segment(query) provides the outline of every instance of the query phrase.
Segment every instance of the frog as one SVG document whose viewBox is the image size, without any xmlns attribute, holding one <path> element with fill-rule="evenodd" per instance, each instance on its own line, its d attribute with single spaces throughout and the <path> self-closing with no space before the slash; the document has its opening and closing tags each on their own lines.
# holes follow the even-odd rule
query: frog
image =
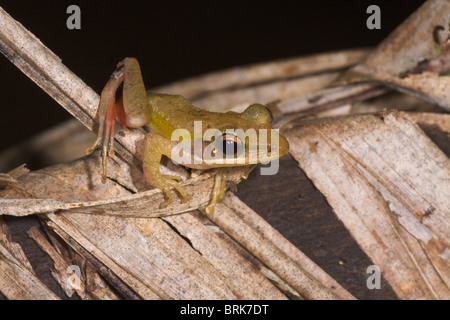
<svg viewBox="0 0 450 320">
<path fill-rule="evenodd" d="M 268 136 L 268 132 L 273 132 L 271 111 L 263 105 L 258 103 L 251 104 L 241 113 L 233 111 L 223 112 L 214 112 L 196 107 L 181 95 L 158 93 L 146 91 L 139 63 L 136 58 L 128 57 L 119 62 L 101 93 L 98 111 L 99 122 L 97 138 L 91 147 L 85 151 L 90 154 L 101 145 L 102 170 L 102 183 L 106 182 L 108 157 L 114 157 L 114 139 L 117 121 L 126 134 L 130 128 L 142 128 L 146 133 L 143 140 L 142 167 L 144 177 L 147 183 L 163 192 L 165 200 L 159 205 L 163 209 L 172 203 L 172 190 L 178 192 L 182 202 L 189 202 L 191 197 L 181 185 L 182 180 L 180 176 L 162 174 L 159 166 L 164 156 L 171 159 L 177 158 L 176 163 L 193 170 L 197 173 L 213 168 L 217 170 L 214 177 L 214 184 L 209 203 L 205 208 L 206 214 L 213 214 L 216 204 L 223 200 L 227 187 L 227 181 L 231 177 L 230 170 L 239 167 L 238 180 L 247 179 L 248 174 L 257 163 L 266 163 L 286 155 L 289 151 L 289 144 L 286 138 L 276 131 L 277 139 L 272 139 L 272 135 Z M 256 133 L 258 148 L 251 148 L 250 140 L 244 136 L 236 134 L 236 129 L 247 132 L 249 129 Z M 187 157 L 178 159 L 180 144 L 185 147 Z M 177 138 L 173 137 L 176 130 L 184 132 Z M 116 99 L 118 88 L 122 88 L 122 95 Z M 208 147 L 210 151 L 209 156 L 202 156 Z M 214 130 L 215 134 L 206 135 L 207 130 Z M 197 130 L 200 122 L 201 129 Z"/>
</svg>

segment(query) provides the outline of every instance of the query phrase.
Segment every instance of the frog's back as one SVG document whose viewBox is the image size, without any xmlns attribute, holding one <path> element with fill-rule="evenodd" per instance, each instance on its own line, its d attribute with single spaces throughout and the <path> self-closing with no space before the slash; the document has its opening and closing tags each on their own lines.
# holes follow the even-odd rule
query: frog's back
<svg viewBox="0 0 450 320">
<path fill-rule="evenodd" d="M 203 130 L 210 128 L 221 128 L 224 122 L 226 123 L 228 118 L 231 122 L 234 118 L 234 112 L 226 113 L 222 113 L 212 112 L 202 109 L 196 107 L 183 97 L 179 95 L 173 95 L 154 93 L 147 93 L 148 100 L 149 104 L 152 109 L 153 117 L 157 122 L 166 126 L 166 129 L 171 126 L 171 130 L 181 128 L 186 129 L 192 133 L 194 129 L 194 121 L 202 121 L 203 125 Z M 157 131 L 161 131 L 160 128 L 155 128 Z"/>
<path fill-rule="evenodd" d="M 190 131 L 193 130 L 194 121 L 203 120 L 208 112 L 205 110 L 200 109 L 194 106 L 185 98 L 179 95 L 174 95 L 155 93 L 147 93 L 148 102 L 155 116 L 166 121 L 168 125 L 172 126 L 174 129 L 179 128 L 184 128 Z"/>
<path fill-rule="evenodd" d="M 194 121 L 201 121 L 202 125 L 202 134 L 206 130 L 212 128 L 220 130 L 225 127 L 240 128 L 246 130 L 255 126 L 254 122 L 246 120 L 238 113 L 230 111 L 224 113 L 212 112 L 198 108 L 193 105 L 186 99 L 179 95 L 173 95 L 154 93 L 147 93 L 148 100 L 149 104 L 152 109 L 152 119 L 149 125 L 151 129 L 170 139 L 174 129 L 185 129 L 192 133 L 194 132 Z M 260 127 L 268 127 L 265 129 L 270 129 L 270 125 L 263 126 L 261 123 Z"/>
</svg>

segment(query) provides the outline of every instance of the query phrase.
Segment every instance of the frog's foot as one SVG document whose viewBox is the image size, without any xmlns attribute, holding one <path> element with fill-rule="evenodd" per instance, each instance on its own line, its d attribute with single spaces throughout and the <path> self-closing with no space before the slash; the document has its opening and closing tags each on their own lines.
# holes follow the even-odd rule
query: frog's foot
<svg viewBox="0 0 450 320">
<path fill-rule="evenodd" d="M 193 169 L 191 172 L 191 178 L 194 178 L 199 176 L 206 170 L 202 169 Z"/>
<path fill-rule="evenodd" d="M 160 210 L 166 207 L 171 204 L 172 198 L 171 188 L 174 188 L 181 196 L 182 197 L 181 202 L 183 203 L 188 202 L 191 198 L 182 187 L 179 182 L 182 180 L 180 177 L 172 175 L 163 175 L 163 187 L 159 188 L 165 193 L 166 199 L 160 206 Z"/>
<path fill-rule="evenodd" d="M 114 106 L 115 102 L 113 97 L 108 106 L 106 114 L 106 120 L 105 131 L 103 135 L 98 137 L 99 142 L 95 143 L 92 147 L 87 150 L 87 152 L 93 150 L 97 145 L 102 144 L 102 165 L 103 171 L 102 178 L 102 182 L 106 184 L 107 168 L 107 160 L 108 156 L 112 158 L 115 154 L 114 147 L 115 120 L 115 110 Z M 103 143 L 101 142 L 103 139 Z"/>
<path fill-rule="evenodd" d="M 214 214 L 216 202 L 211 201 L 205 209 L 205 213 L 206 212 L 208 216 L 210 216 Z"/>
<path fill-rule="evenodd" d="M 93 153 L 94 150 L 101 144 L 103 137 L 100 136 L 99 135 L 95 141 L 92 146 L 87 149 L 86 150 L 86 155 L 88 155 L 92 153 Z"/>
<path fill-rule="evenodd" d="M 115 152 L 114 149 L 114 139 L 116 119 L 116 109 L 121 107 L 122 101 L 116 102 L 115 94 L 117 89 L 123 80 L 123 70 L 116 70 L 113 74 L 102 92 L 100 100 L 99 111 L 99 127 L 97 139 L 91 147 L 86 150 L 86 154 L 91 154 L 98 146 L 102 145 L 102 169 L 103 167 L 102 182 L 106 183 L 107 167 L 107 157 L 114 157 Z"/>
</svg>

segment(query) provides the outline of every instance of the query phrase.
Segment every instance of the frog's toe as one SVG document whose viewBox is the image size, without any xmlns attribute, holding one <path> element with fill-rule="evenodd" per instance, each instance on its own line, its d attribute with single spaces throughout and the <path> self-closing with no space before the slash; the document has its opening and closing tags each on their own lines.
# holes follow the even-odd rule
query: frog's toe
<svg viewBox="0 0 450 320">
<path fill-rule="evenodd" d="M 191 200 L 191 195 L 187 194 L 187 193 L 183 188 L 178 181 L 176 181 L 174 177 L 178 180 L 178 178 L 181 182 L 181 178 L 177 176 L 164 175 L 164 182 L 167 187 L 163 190 L 166 195 L 168 199 L 165 203 L 165 207 L 171 203 L 171 193 L 170 188 L 174 188 L 181 196 L 181 203 L 185 203 Z"/>
<path fill-rule="evenodd" d="M 211 202 L 205 209 L 206 214 L 209 216 L 213 215 L 215 210 L 215 206 L 216 204 L 215 202 Z"/>
<path fill-rule="evenodd" d="M 92 154 L 95 148 L 91 147 L 87 149 L 86 148 L 85 154 L 88 155 Z"/>
<path fill-rule="evenodd" d="M 101 137 L 98 137 L 91 147 L 90 146 L 87 150 L 86 148 L 86 155 L 88 155 L 92 153 L 93 153 L 93 152 L 101 142 Z"/>
<path fill-rule="evenodd" d="M 181 182 L 182 180 L 183 179 L 179 176 L 175 175 L 163 175 L 163 178 L 167 180 L 174 180 L 178 182 Z"/>
<path fill-rule="evenodd" d="M 181 202 L 184 203 L 189 202 L 192 198 L 192 196 L 186 193 L 183 195 L 182 194 L 182 198 Z"/>
<path fill-rule="evenodd" d="M 170 188 L 165 188 L 161 191 L 163 191 L 165 195 L 165 200 L 160 205 L 160 209 L 163 209 L 170 205 L 172 201 L 171 191 Z"/>
<path fill-rule="evenodd" d="M 108 156 L 111 158 L 114 158 L 115 157 L 115 153 L 114 146 L 112 143 L 111 147 L 108 152 Z"/>
<path fill-rule="evenodd" d="M 199 176 L 206 170 L 200 169 L 194 169 L 196 170 L 192 170 L 191 173 L 191 178 L 194 178 Z"/>
<path fill-rule="evenodd" d="M 181 202 L 184 203 L 185 203 L 191 200 L 191 195 L 187 194 L 187 193 L 179 183 L 172 180 L 172 186 L 181 196 L 182 197 Z"/>
<path fill-rule="evenodd" d="M 171 202 L 171 200 L 170 199 L 166 199 L 165 201 L 161 203 L 159 207 L 160 209 L 164 209 L 164 208 L 168 207 L 168 206 Z"/>
</svg>

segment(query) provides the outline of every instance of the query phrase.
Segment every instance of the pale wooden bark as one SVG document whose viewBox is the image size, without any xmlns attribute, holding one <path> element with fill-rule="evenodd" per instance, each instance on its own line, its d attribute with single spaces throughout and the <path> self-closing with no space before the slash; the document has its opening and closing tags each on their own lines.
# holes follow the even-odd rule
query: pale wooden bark
<svg viewBox="0 0 450 320">
<path fill-rule="evenodd" d="M 359 244 L 381 270 L 399 297 L 405 299 L 449 299 L 449 248 L 448 236 L 450 232 L 450 194 L 450 161 L 405 114 L 392 112 L 378 115 L 354 116 L 330 120 L 319 120 L 294 124 L 285 131 L 292 148 L 291 152 L 303 169 L 323 194 Z"/>
<path fill-rule="evenodd" d="M 230 195 L 225 198 L 224 204 L 228 206 L 236 209 L 236 213 L 243 222 L 247 224 L 260 233 L 267 241 L 272 243 L 286 255 L 296 264 L 303 269 L 305 273 L 311 276 L 319 283 L 340 299 L 354 299 L 354 297 L 331 277 L 320 268 L 294 245 L 288 241 L 275 229 L 271 226 L 263 219 L 235 196 Z"/>
<path fill-rule="evenodd" d="M 1 216 L 0 219 L 0 292 L 9 299 L 18 300 L 27 300 L 44 299 L 55 300 L 59 298 L 41 282 L 36 276 L 31 265 L 25 255 L 21 247 L 16 243 L 8 239 L 8 229 Z"/>
<path fill-rule="evenodd" d="M 47 241 L 43 235 L 34 227 L 28 231 L 29 236 L 38 244 L 40 248 L 44 251 L 51 257 L 54 262 L 54 270 L 52 270 L 52 275 L 55 279 L 60 285 L 63 289 L 68 297 L 72 297 L 73 293 L 76 292 L 81 299 L 86 300 L 91 300 L 91 298 L 86 291 L 84 284 L 81 279 L 76 273 L 68 272 L 69 265 L 65 261 Z"/>
</svg>

